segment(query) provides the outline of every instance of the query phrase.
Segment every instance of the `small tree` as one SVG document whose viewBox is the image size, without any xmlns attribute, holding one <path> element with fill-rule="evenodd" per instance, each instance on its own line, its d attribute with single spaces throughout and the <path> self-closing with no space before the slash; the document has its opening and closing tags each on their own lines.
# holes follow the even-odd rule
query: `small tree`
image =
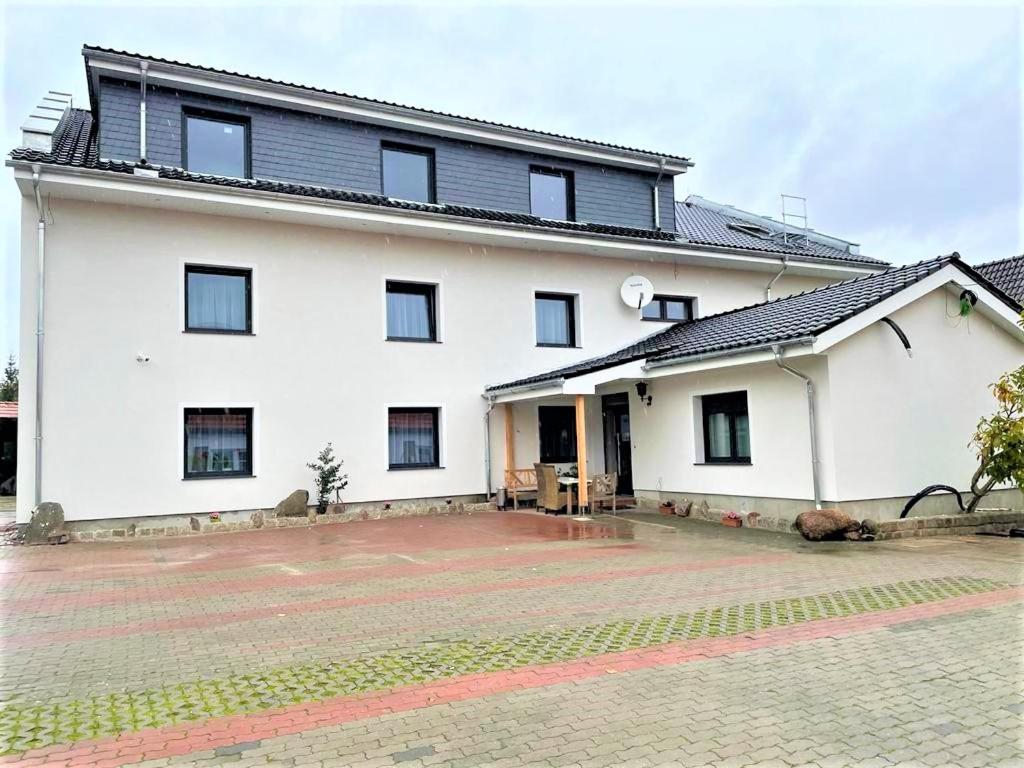
<svg viewBox="0 0 1024 768">
<path fill-rule="evenodd" d="M 315 472 L 314 478 L 317 494 L 317 507 L 318 513 L 323 514 L 331 500 L 331 494 L 337 495 L 341 490 L 346 489 L 348 482 L 348 474 L 341 474 L 342 460 L 335 458 L 332 443 L 328 442 L 326 446 L 319 454 L 315 462 L 306 465 Z"/>
<path fill-rule="evenodd" d="M 972 498 L 966 508 L 965 512 L 973 512 L 981 500 L 997 484 L 1011 482 L 1020 487 L 1024 487 L 1024 365 L 1004 375 L 990 387 L 998 404 L 995 413 L 980 420 L 971 442 L 979 461 L 979 465 L 972 478 L 970 487 Z"/>
<path fill-rule="evenodd" d="M 4 370 L 3 379 L 0 383 L 0 401 L 18 401 L 19 375 L 19 371 L 13 353 L 9 358 L 8 362 Z"/>
</svg>

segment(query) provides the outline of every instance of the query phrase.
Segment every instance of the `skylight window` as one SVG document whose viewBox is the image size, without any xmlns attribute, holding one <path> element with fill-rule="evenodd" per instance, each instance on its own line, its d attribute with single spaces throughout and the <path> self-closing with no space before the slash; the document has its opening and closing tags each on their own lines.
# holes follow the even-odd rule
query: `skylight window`
<svg viewBox="0 0 1024 768">
<path fill-rule="evenodd" d="M 741 223 L 731 222 L 727 225 L 730 229 L 755 237 L 766 239 L 771 237 L 772 231 L 766 228 L 750 223 Z"/>
</svg>

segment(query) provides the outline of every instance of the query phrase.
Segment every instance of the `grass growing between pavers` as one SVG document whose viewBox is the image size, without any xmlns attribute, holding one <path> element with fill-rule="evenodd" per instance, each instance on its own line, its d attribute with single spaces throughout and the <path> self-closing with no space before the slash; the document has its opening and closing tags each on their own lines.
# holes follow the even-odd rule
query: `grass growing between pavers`
<svg viewBox="0 0 1024 768">
<path fill-rule="evenodd" d="M 723 637 L 823 619 L 895 609 L 1003 588 L 1007 585 L 981 578 L 948 577 L 907 581 L 806 596 L 702 608 L 686 613 L 623 619 L 596 624 L 537 631 L 488 639 L 467 639 L 329 662 L 295 664 L 248 674 L 196 681 L 135 692 L 110 693 L 86 698 L 33 705 L 4 706 L 0 711 L 0 755 L 229 715 L 251 713 L 301 703 L 440 680 L 470 674 L 501 671 L 526 666 L 558 662 L 700 638 Z"/>
</svg>

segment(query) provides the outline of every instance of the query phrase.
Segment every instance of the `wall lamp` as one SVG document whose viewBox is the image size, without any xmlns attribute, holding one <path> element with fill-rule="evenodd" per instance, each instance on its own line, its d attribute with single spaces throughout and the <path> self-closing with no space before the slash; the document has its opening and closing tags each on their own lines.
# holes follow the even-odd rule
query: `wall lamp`
<svg viewBox="0 0 1024 768">
<path fill-rule="evenodd" d="M 649 384 L 645 381 L 638 381 L 635 386 L 637 394 L 642 404 L 649 406 L 652 404 L 653 397 L 648 394 Z"/>
</svg>

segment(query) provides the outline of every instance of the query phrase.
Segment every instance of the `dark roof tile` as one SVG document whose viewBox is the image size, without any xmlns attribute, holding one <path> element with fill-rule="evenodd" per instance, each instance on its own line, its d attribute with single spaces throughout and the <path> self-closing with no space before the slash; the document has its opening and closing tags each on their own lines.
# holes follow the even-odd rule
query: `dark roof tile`
<svg viewBox="0 0 1024 768">
<path fill-rule="evenodd" d="M 975 269 L 992 283 L 1017 302 L 1024 303 L 1024 254 L 978 265 Z"/>
</svg>

